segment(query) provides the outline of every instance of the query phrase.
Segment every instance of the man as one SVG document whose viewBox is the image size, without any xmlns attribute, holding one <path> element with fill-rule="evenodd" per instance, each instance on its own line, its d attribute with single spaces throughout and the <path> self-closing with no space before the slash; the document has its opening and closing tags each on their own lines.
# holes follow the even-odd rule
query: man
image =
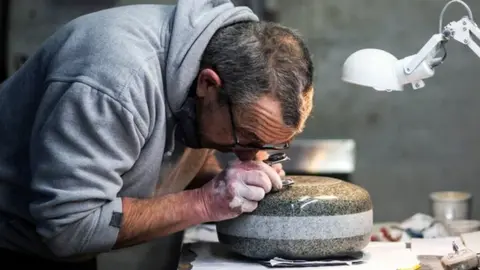
<svg viewBox="0 0 480 270">
<path fill-rule="evenodd" d="M 52 266 L 87 269 L 85 261 L 100 253 L 134 245 L 181 231 L 193 225 L 229 219 L 254 210 L 266 193 L 282 188 L 280 168 L 273 168 L 255 159 L 266 150 L 286 148 L 295 135 L 301 132 L 312 107 L 312 64 L 308 51 L 300 38 L 289 29 L 270 23 L 259 22 L 256 16 L 246 7 L 234 7 L 229 1 L 179 0 L 177 6 L 138 5 L 115 8 L 83 16 L 67 24 L 50 37 L 22 68 L 1 86 L 0 99 L 0 256 Z M 226 152 L 233 151 L 240 158 L 221 171 L 214 159 L 212 149 Z"/>
</svg>

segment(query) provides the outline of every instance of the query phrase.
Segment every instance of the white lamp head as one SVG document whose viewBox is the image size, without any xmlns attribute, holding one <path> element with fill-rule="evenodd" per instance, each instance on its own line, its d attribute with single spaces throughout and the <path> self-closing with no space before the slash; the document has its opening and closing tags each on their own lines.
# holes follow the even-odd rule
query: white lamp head
<svg viewBox="0 0 480 270">
<path fill-rule="evenodd" d="M 343 65 L 343 69 L 342 80 L 354 84 L 371 87 L 379 91 L 403 91 L 403 84 L 399 82 L 397 75 L 398 60 L 394 55 L 382 50 L 369 48 L 360 50 L 350 55 L 345 61 Z"/>
<path fill-rule="evenodd" d="M 403 85 L 410 84 L 414 90 L 422 88 L 426 85 L 423 80 L 434 76 L 435 72 L 435 68 L 444 62 L 446 55 L 445 43 L 451 40 L 455 40 L 467 46 L 480 58 L 480 46 L 476 44 L 472 36 L 480 40 L 480 29 L 474 21 L 472 13 L 467 4 L 460 0 L 451 0 L 443 8 L 440 16 L 439 29 L 438 33 L 433 35 L 422 47 L 417 53 L 403 58 L 399 60 L 394 55 L 382 50 L 369 48 L 357 51 L 349 56 L 345 61 L 343 65 L 342 80 L 349 83 L 370 87 L 380 91 L 403 91 Z M 453 21 L 443 28 L 443 15 L 447 7 L 453 3 L 460 3 L 467 9 L 468 15 L 457 21 Z M 442 57 L 436 57 L 437 53 L 441 51 L 445 52 Z"/>
</svg>

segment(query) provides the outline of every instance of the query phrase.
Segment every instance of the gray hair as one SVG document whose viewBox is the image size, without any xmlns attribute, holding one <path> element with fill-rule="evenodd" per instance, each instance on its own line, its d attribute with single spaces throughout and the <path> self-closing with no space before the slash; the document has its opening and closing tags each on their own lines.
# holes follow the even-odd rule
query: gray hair
<svg viewBox="0 0 480 270">
<path fill-rule="evenodd" d="M 278 99 L 281 105 L 284 123 L 292 128 L 303 129 L 303 123 L 310 113 L 313 90 L 312 84 L 313 66 L 309 52 L 302 38 L 293 30 L 272 22 L 241 22 L 219 29 L 212 38 L 206 48 L 202 57 L 200 65 L 201 69 L 211 68 L 217 72 L 222 81 L 222 92 L 230 99 L 233 104 L 246 105 L 251 105 L 264 95 L 271 94 Z"/>
</svg>

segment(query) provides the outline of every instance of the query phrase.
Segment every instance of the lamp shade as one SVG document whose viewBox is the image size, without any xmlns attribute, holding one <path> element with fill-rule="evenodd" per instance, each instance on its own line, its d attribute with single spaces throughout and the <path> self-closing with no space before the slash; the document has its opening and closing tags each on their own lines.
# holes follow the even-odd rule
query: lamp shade
<svg viewBox="0 0 480 270">
<path fill-rule="evenodd" d="M 403 84 L 400 83 L 397 77 L 396 68 L 398 60 L 394 55 L 382 50 L 368 48 L 370 49 L 364 49 L 357 51 L 349 56 L 345 61 L 343 65 L 342 76 L 342 80 L 349 83 L 371 87 L 379 91 L 383 91 L 387 90 L 392 91 L 403 91 Z"/>
</svg>

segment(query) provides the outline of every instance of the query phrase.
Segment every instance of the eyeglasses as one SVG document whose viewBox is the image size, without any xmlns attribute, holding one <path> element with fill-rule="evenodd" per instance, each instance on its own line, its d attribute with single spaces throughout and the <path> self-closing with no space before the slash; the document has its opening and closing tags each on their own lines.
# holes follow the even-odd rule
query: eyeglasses
<svg viewBox="0 0 480 270">
<path fill-rule="evenodd" d="M 247 149 L 258 150 L 284 150 L 289 148 L 289 143 L 287 142 L 283 144 L 277 145 L 272 145 L 266 144 L 268 145 L 247 144 L 241 144 L 239 141 L 236 131 L 236 127 L 233 115 L 232 105 L 231 101 L 228 97 L 227 99 L 228 107 L 229 111 L 232 129 L 233 138 L 234 140 L 234 144 L 230 146 L 235 149 L 239 149 L 239 148 L 243 150 Z"/>
</svg>

